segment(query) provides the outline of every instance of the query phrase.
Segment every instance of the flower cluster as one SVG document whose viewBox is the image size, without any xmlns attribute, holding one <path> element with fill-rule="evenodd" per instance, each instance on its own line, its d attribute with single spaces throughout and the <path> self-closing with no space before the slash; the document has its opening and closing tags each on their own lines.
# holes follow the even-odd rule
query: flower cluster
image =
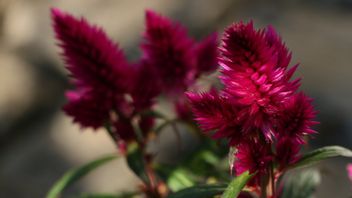
<svg viewBox="0 0 352 198">
<path fill-rule="evenodd" d="M 143 115 L 141 112 L 151 109 L 157 96 L 163 93 L 170 95 L 182 93 L 203 73 L 210 72 L 216 70 L 217 46 L 217 35 L 213 34 L 198 42 L 188 36 L 185 28 L 179 24 L 172 21 L 151 11 L 146 11 L 146 28 L 141 45 L 142 55 L 140 59 L 132 63 L 127 60 L 122 50 L 105 33 L 101 28 L 90 24 L 83 18 L 76 18 L 57 9 L 52 9 L 52 19 L 56 37 L 62 50 L 62 55 L 72 78 L 72 83 L 76 88 L 66 93 L 68 102 L 64 107 L 65 112 L 83 127 L 97 128 L 107 126 L 116 140 L 127 142 L 134 141 L 137 137 L 134 124 L 138 125 L 144 136 L 148 133 L 153 125 L 154 118 Z"/>
<path fill-rule="evenodd" d="M 224 138 L 229 141 L 229 145 L 236 148 L 234 164 L 234 170 L 237 175 L 247 170 L 252 173 L 256 172 L 257 176 L 249 183 L 257 187 L 265 176 L 270 176 L 273 166 L 279 172 L 294 162 L 299 158 L 299 150 L 306 141 L 305 137 L 316 132 L 310 128 L 317 122 L 313 121 L 316 113 L 311 104 L 312 100 L 298 90 L 300 79 L 292 80 L 292 76 L 297 68 L 297 64 L 289 69 L 291 54 L 275 31 L 271 26 L 256 31 L 252 22 L 247 23 L 239 22 L 228 27 L 225 31 L 220 49 L 221 53 L 219 60 L 221 67 L 221 80 L 224 87 L 221 91 L 212 90 L 207 93 L 187 93 L 190 102 L 196 119 L 204 131 L 212 133 L 213 139 Z"/>
</svg>

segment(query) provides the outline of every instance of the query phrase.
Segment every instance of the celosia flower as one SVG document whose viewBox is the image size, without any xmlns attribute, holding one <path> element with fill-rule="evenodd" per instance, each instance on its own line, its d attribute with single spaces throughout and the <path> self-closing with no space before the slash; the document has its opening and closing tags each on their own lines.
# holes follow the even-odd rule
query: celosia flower
<svg viewBox="0 0 352 198">
<path fill-rule="evenodd" d="M 289 165 L 293 164 L 294 163 L 299 159 L 300 155 L 299 156 L 300 147 L 301 145 L 296 141 L 290 137 L 284 136 L 286 137 L 281 137 L 277 140 L 276 149 L 275 147 L 276 151 L 275 159 L 279 165 L 279 169 L 283 169 Z"/>
<path fill-rule="evenodd" d="M 290 98 L 290 100 L 286 103 L 285 108 L 280 118 L 280 127 L 279 134 L 285 134 L 298 140 L 299 143 L 304 141 L 298 138 L 307 135 L 311 135 L 317 132 L 311 129 L 312 126 L 318 123 L 318 122 L 312 120 L 316 117 L 316 112 L 313 107 L 311 103 L 312 99 L 306 96 L 302 93 L 299 93 L 294 96 Z"/>
<path fill-rule="evenodd" d="M 167 93 L 181 93 L 188 87 L 193 84 L 196 77 L 202 72 L 209 72 L 216 69 L 216 56 L 217 36 L 214 34 L 197 44 L 193 39 L 188 36 L 185 28 L 179 24 L 172 21 L 151 11 L 146 11 L 146 30 L 144 34 L 144 41 L 141 46 L 143 53 L 142 59 L 157 69 L 156 71 L 163 86 L 163 91 Z"/>
<path fill-rule="evenodd" d="M 239 143 L 244 135 L 241 132 L 241 126 L 239 120 L 236 116 L 237 116 L 239 112 L 235 105 L 228 100 L 224 97 L 218 95 L 218 93 L 214 90 L 210 91 L 212 92 L 199 94 L 187 93 L 196 121 L 200 124 L 201 129 L 207 132 L 215 131 L 215 133 L 211 136 L 216 139 L 223 138 L 229 139 L 231 145 L 235 145 Z"/>
<path fill-rule="evenodd" d="M 88 127 L 98 128 L 102 126 L 109 117 L 110 106 L 105 105 L 106 103 L 105 98 L 101 97 L 94 97 L 94 94 L 91 94 L 82 90 L 75 91 L 70 91 L 66 92 L 66 96 L 69 102 L 63 108 L 66 113 L 74 118 L 74 122 L 78 123 L 83 127 Z"/>
<path fill-rule="evenodd" d="M 161 91 L 162 86 L 160 81 L 158 80 L 159 76 L 157 74 L 157 68 L 154 67 L 146 62 L 142 60 L 137 64 L 135 66 L 135 74 L 133 77 L 134 80 L 133 85 L 131 92 L 131 96 L 133 100 L 133 104 L 137 112 L 151 107 L 154 102 L 155 97 L 159 95 Z"/>
<path fill-rule="evenodd" d="M 274 131 L 271 119 L 282 110 L 285 103 L 294 93 L 298 87 L 298 80 L 290 81 L 292 75 L 296 68 L 295 66 L 291 70 L 287 71 L 287 64 L 290 58 L 286 51 L 281 51 L 286 49 L 279 39 L 273 32 L 272 28 L 256 31 L 253 26 L 253 23 L 244 24 L 241 22 L 226 29 L 221 50 L 222 54 L 221 58 L 222 74 L 221 78 L 225 87 L 224 93 L 229 99 L 234 101 L 241 109 L 241 114 L 245 114 L 247 117 L 243 127 L 243 131 L 253 131 L 260 129 L 267 140 L 271 139 Z"/>
<path fill-rule="evenodd" d="M 123 94 L 129 91 L 131 85 L 129 77 L 131 70 L 122 52 L 106 35 L 103 30 L 95 26 L 91 25 L 83 18 L 77 19 L 70 15 L 62 12 L 57 9 L 52 9 L 53 27 L 60 46 L 63 50 L 62 54 L 66 62 L 66 67 L 70 72 L 74 80 L 73 82 L 77 89 L 76 93 L 70 91 L 68 95 L 69 103 L 63 108 L 67 113 L 75 118 L 73 119 L 84 127 L 92 127 L 96 128 L 103 125 L 109 118 L 109 111 L 118 107 L 119 103 L 123 100 Z"/>
<path fill-rule="evenodd" d="M 218 55 L 217 46 L 218 42 L 217 41 L 217 37 L 218 37 L 216 33 L 213 33 L 198 43 L 195 47 L 195 53 L 197 68 L 197 76 L 203 73 L 210 72 L 212 72 L 216 70 L 218 66 L 217 65 L 217 59 Z"/>
<path fill-rule="evenodd" d="M 312 126 L 318 123 L 318 122 L 312 120 L 316 117 L 316 112 L 311 104 L 312 101 L 313 100 L 306 96 L 302 93 L 299 93 L 290 98 L 290 99 L 285 105 L 284 109 L 278 118 L 279 126 L 277 132 L 277 136 L 284 136 L 289 138 L 298 143 L 303 144 L 305 140 L 304 141 L 304 136 L 309 135 L 316 133 L 317 132 L 311 129 Z"/>
<path fill-rule="evenodd" d="M 347 170 L 348 176 L 352 183 L 352 163 L 351 163 L 347 165 Z"/>
<path fill-rule="evenodd" d="M 299 85 L 299 79 L 291 81 L 291 78 L 297 67 L 288 68 L 291 57 L 290 53 L 272 27 L 255 31 L 252 22 L 245 24 L 241 22 L 228 27 L 225 32 L 221 49 L 220 61 L 222 73 L 220 77 L 225 88 L 218 93 L 213 90 L 208 93 L 195 94 L 191 92 L 187 94 L 190 101 L 195 118 L 205 132 L 214 131 L 213 138 L 226 138 L 231 146 L 237 149 L 233 166 L 236 174 L 240 174 L 247 170 L 257 174 L 249 185 L 258 186 L 262 177 L 275 177 L 271 170 L 278 163 L 278 169 L 282 170 L 299 159 L 299 151 L 305 136 L 315 133 L 311 128 L 317 122 L 313 121 L 316 113 L 311 104 L 312 100 L 303 94 L 297 92 Z"/>
<path fill-rule="evenodd" d="M 265 145 L 260 142 L 245 142 L 240 144 L 237 148 L 237 152 L 235 154 L 234 171 L 237 176 L 248 170 L 251 174 L 256 172 L 256 175 L 249 184 L 253 186 L 260 185 L 260 177 L 269 172 L 269 169 L 272 162 L 273 158 L 271 151 L 271 148 Z"/>
</svg>

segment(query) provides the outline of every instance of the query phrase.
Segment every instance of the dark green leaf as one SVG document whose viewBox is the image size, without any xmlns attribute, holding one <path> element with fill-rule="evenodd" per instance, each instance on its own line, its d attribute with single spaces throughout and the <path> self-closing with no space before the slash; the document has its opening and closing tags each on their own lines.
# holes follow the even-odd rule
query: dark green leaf
<svg viewBox="0 0 352 198">
<path fill-rule="evenodd" d="M 245 186 L 249 180 L 253 177 L 254 174 L 249 174 L 249 172 L 247 171 L 238 176 L 234 179 L 232 181 L 228 186 L 225 191 L 223 195 L 222 194 L 222 198 L 234 198 L 238 196 L 241 191 Z"/>
<path fill-rule="evenodd" d="M 145 172 L 146 170 L 144 158 L 143 153 L 137 144 L 130 144 L 128 147 L 127 162 L 130 169 L 143 181 L 147 183 L 149 183 L 149 178 L 146 172 Z"/>
<path fill-rule="evenodd" d="M 285 182 L 283 190 L 281 197 L 284 198 L 312 198 L 317 186 L 320 184 L 320 180 L 321 180 L 319 172 L 316 170 L 306 170 L 298 174 L 291 174 Z"/>
<path fill-rule="evenodd" d="M 114 195 L 116 194 L 83 194 L 77 197 L 74 198 L 132 198 L 137 197 L 135 196 L 139 193 L 131 192 L 123 192 L 125 193 L 118 194 Z"/>
<path fill-rule="evenodd" d="M 304 155 L 303 156 L 300 160 L 291 166 L 290 165 L 289 169 L 294 168 L 300 167 L 307 166 L 328 158 L 341 156 L 348 157 L 352 157 L 352 151 L 346 148 L 338 146 L 325 146 L 327 147 L 323 147 L 310 152 Z"/>
<path fill-rule="evenodd" d="M 48 193 L 46 197 L 49 198 L 57 198 L 63 190 L 84 176 L 93 170 L 108 162 L 109 162 L 117 158 L 117 156 L 115 155 L 111 155 L 104 157 L 88 163 L 78 168 L 73 169 L 69 171 L 56 182 L 53 186 Z"/>
<path fill-rule="evenodd" d="M 172 194 L 167 197 L 169 198 L 211 198 L 215 196 L 215 195 L 219 195 L 226 189 L 226 185 L 203 185 L 201 186 L 195 186 L 188 188 L 182 190 Z"/>
</svg>

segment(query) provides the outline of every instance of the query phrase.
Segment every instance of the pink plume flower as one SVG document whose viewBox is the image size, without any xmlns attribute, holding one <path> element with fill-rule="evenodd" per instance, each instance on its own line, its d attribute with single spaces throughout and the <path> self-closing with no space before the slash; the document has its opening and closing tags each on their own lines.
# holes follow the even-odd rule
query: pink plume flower
<svg viewBox="0 0 352 198">
<path fill-rule="evenodd" d="M 222 73 L 220 77 L 224 87 L 219 93 L 213 90 L 208 93 L 187 93 L 195 119 L 204 132 L 213 132 L 213 139 L 222 138 L 228 139 L 229 145 L 236 148 L 234 168 L 237 175 L 247 170 L 258 173 L 249 185 L 257 186 L 264 175 L 273 174 L 268 172 L 274 164 L 278 164 L 278 169 L 282 170 L 299 159 L 299 151 L 304 141 L 304 137 L 316 133 L 310 128 L 318 122 L 313 121 L 316 114 L 311 104 L 312 100 L 303 94 L 297 92 L 299 85 L 299 80 L 290 80 L 298 65 L 288 68 L 291 58 L 291 54 L 273 28 L 270 26 L 265 29 L 255 30 L 252 22 L 245 24 L 241 22 L 228 27 L 224 34 L 223 43 L 220 49 L 221 53 L 219 57 Z"/>
<path fill-rule="evenodd" d="M 217 37 L 214 33 L 199 43 L 196 43 L 193 39 L 189 37 L 185 28 L 178 23 L 174 22 L 169 19 L 158 14 L 152 11 L 146 11 L 146 29 L 144 35 L 144 40 L 141 46 L 143 53 L 142 61 L 143 60 L 157 69 L 157 74 L 163 86 L 163 90 L 167 93 L 181 93 L 194 83 L 195 79 L 200 73 L 212 71 L 216 69 L 216 63 Z"/>
<path fill-rule="evenodd" d="M 240 144 L 237 148 L 238 149 L 235 155 L 234 171 L 237 176 L 248 170 L 251 174 L 252 173 L 256 172 L 256 176 L 248 183 L 252 186 L 260 185 L 260 177 L 268 173 L 270 166 L 273 160 L 273 157 L 271 153 L 271 148 L 265 145 L 260 142 L 245 142 Z"/>
<path fill-rule="evenodd" d="M 347 170 L 348 176 L 351 182 L 352 182 L 352 163 L 351 163 L 347 165 Z"/>
<path fill-rule="evenodd" d="M 191 93 L 186 93 L 189 100 L 196 120 L 200 125 L 201 129 L 207 132 L 215 131 L 215 133 L 211 136 L 216 139 L 225 138 L 229 139 L 231 145 L 236 145 L 242 140 L 244 135 L 241 131 L 241 125 L 238 118 L 234 115 L 238 115 L 238 109 L 228 100 L 224 97 L 220 96 L 216 91 L 217 90 L 213 90 L 208 93 L 197 94 Z"/>
<path fill-rule="evenodd" d="M 146 30 L 144 34 L 144 41 L 141 46 L 143 53 L 143 58 L 150 64 L 157 68 L 158 73 L 162 80 L 165 90 L 170 89 L 179 91 L 180 88 L 182 90 L 192 82 L 195 74 L 194 60 L 192 48 L 194 41 L 190 38 L 188 36 L 185 28 L 178 23 L 174 23 L 168 19 L 151 11 L 146 11 Z"/>
<path fill-rule="evenodd" d="M 278 122 L 279 126 L 277 132 L 277 136 L 283 136 L 288 137 L 299 144 L 305 143 L 304 136 L 309 135 L 316 134 L 314 133 L 318 133 L 312 129 L 312 125 L 313 126 L 319 123 L 313 120 L 316 116 L 316 112 L 313 107 L 311 103 L 313 100 L 302 93 L 298 93 L 290 98 L 286 104 L 284 109 L 278 118 Z"/>
<path fill-rule="evenodd" d="M 197 75 L 199 75 L 203 73 L 207 73 L 215 71 L 217 68 L 217 62 L 218 52 L 217 47 L 218 43 L 217 38 L 218 38 L 217 33 L 213 33 L 195 45 L 195 53 L 197 64 Z"/>
<path fill-rule="evenodd" d="M 110 106 L 107 106 L 106 103 L 105 98 L 101 97 L 94 97 L 94 95 L 86 92 L 82 90 L 75 91 L 70 91 L 66 92 L 66 96 L 69 102 L 63 108 L 65 112 L 69 115 L 73 117 L 73 121 L 80 124 L 83 127 L 91 127 L 96 129 L 104 125 L 104 122 L 109 119 L 109 114 Z"/>
<path fill-rule="evenodd" d="M 300 158 L 300 156 L 299 152 L 301 148 L 301 145 L 295 141 L 296 140 L 289 137 L 280 137 L 277 141 L 276 148 L 276 152 L 275 159 L 279 165 L 279 167 L 277 167 L 281 170 L 294 163 Z"/>
<path fill-rule="evenodd" d="M 265 29 L 256 31 L 253 26 L 253 23 L 244 24 L 241 22 L 231 26 L 226 29 L 223 40 L 223 45 L 221 49 L 222 55 L 220 59 L 220 63 L 222 67 L 222 74 L 221 79 L 225 86 L 224 93 L 227 97 L 235 102 L 241 109 L 240 111 L 248 117 L 243 127 L 243 131 L 252 131 L 257 129 L 261 130 L 267 139 L 271 139 L 274 131 L 271 117 L 272 118 L 281 111 L 285 103 L 295 92 L 299 85 L 299 80 L 290 81 L 291 76 L 296 69 L 296 66 L 287 71 L 287 65 L 290 59 L 290 56 L 279 38 L 277 37 L 272 28 Z"/>
<path fill-rule="evenodd" d="M 108 118 L 110 110 L 116 108 L 123 98 L 123 94 L 129 91 L 131 85 L 129 77 L 131 70 L 122 52 L 107 36 L 102 29 L 89 24 L 84 18 L 78 19 L 57 9 L 52 9 L 51 12 L 56 37 L 59 41 L 59 45 L 63 50 L 62 55 L 66 61 L 66 66 L 74 80 L 73 82 L 78 90 L 75 93 L 71 90 L 67 95 L 70 102 L 63 108 L 67 113 L 75 118 L 73 119 L 84 127 L 92 127 L 96 128 L 103 125 Z"/>
</svg>

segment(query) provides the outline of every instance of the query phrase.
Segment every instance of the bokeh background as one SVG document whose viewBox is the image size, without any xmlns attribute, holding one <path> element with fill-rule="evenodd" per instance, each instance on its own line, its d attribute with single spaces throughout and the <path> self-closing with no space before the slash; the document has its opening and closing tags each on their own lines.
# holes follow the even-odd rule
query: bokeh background
<svg viewBox="0 0 352 198">
<path fill-rule="evenodd" d="M 181 22 L 188 27 L 191 35 L 198 38 L 202 37 L 213 31 L 222 32 L 225 27 L 233 22 L 253 19 L 257 27 L 262 27 L 268 24 L 274 25 L 292 51 L 294 62 L 301 62 L 297 75 L 303 76 L 302 89 L 315 99 L 315 105 L 319 112 L 319 134 L 311 142 L 311 148 L 335 144 L 352 149 L 352 0 L 270 0 L 266 1 L 224 0 L 86 0 L 77 1 L 69 0 L 54 1 L 39 0 L 0 0 L 0 197 L 23 198 L 43 197 L 54 181 L 70 168 L 77 166 L 104 154 L 115 152 L 114 146 L 105 133 L 80 130 L 79 126 L 72 124 L 71 119 L 63 114 L 60 108 L 65 103 L 64 90 L 68 88 L 68 81 L 63 63 L 58 55 L 59 49 L 55 46 L 49 13 L 50 7 L 58 7 L 77 16 L 84 16 L 90 21 L 103 27 L 107 32 L 127 53 L 131 61 L 139 55 L 138 45 L 144 26 L 144 9 L 150 8 Z M 138 180 L 127 168 L 123 158 L 103 167 L 91 174 L 69 190 L 68 195 L 78 192 L 112 192 L 133 189 Z M 352 195 L 352 184 L 347 180 L 345 165 L 352 160 L 340 159 L 328 160 L 318 166 L 323 172 L 322 184 L 318 190 L 317 198 L 346 198 Z M 165 140 L 158 145 L 159 149 L 173 150 L 175 146 L 174 136 L 165 133 Z"/>
</svg>

